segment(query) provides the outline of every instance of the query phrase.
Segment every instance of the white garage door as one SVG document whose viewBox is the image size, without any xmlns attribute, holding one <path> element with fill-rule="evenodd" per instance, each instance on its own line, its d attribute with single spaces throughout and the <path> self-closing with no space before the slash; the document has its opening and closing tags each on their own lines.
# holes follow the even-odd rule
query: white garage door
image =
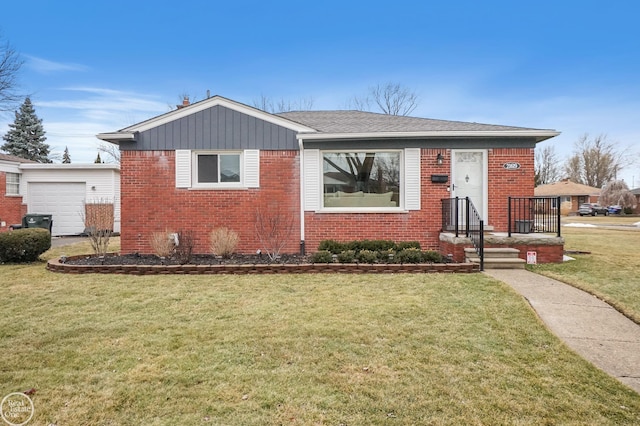
<svg viewBox="0 0 640 426">
<path fill-rule="evenodd" d="M 32 182 L 28 184 L 28 213 L 51 214 L 53 222 L 52 235 L 73 235 L 82 233 L 84 229 L 83 215 L 86 191 L 86 182 L 62 183 L 36 183 Z"/>
</svg>

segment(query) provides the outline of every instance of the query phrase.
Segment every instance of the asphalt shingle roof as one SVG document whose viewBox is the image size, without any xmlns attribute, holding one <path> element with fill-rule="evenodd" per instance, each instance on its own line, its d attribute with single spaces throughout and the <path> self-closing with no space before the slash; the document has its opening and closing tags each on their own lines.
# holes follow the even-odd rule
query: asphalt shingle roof
<svg viewBox="0 0 640 426">
<path fill-rule="evenodd" d="M 498 131 L 521 130 L 540 130 L 528 128 L 467 122 L 440 120 L 424 118 L 401 116 L 396 116 L 378 113 L 348 110 L 336 110 L 332 111 L 300 111 L 286 112 L 274 114 L 281 117 L 315 129 L 323 133 L 357 133 L 380 132 L 418 132 L 441 131 Z"/>
<path fill-rule="evenodd" d="M 30 160 L 8 154 L 0 153 L 0 160 L 21 163 L 35 163 L 35 161 Z"/>
<path fill-rule="evenodd" d="M 600 195 L 600 189 L 577 183 L 567 180 L 539 186 L 534 189 L 534 196 L 569 196 L 592 195 Z"/>
</svg>

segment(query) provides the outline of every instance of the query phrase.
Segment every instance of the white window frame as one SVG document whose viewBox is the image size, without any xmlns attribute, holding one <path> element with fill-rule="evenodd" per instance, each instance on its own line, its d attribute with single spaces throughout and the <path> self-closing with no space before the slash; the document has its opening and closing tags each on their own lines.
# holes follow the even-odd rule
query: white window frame
<svg viewBox="0 0 640 426">
<path fill-rule="evenodd" d="M 201 151 L 192 151 L 192 187 L 198 189 L 211 189 L 234 188 L 243 188 L 244 186 L 243 180 L 244 172 L 244 158 L 242 151 Z M 204 182 L 202 183 L 198 181 L 198 157 L 202 155 L 218 155 L 218 178 L 220 178 L 220 156 L 225 155 L 237 155 L 239 159 L 239 175 L 240 179 L 239 182 Z"/>
<path fill-rule="evenodd" d="M 239 189 L 260 188 L 260 150 L 252 149 L 244 150 L 175 150 L 175 184 L 176 188 L 204 190 L 231 189 Z M 203 183 L 199 183 L 197 179 L 197 155 L 213 155 L 238 154 L 240 158 L 240 182 Z"/>
<path fill-rule="evenodd" d="M 373 213 L 378 212 L 405 212 L 404 203 L 405 189 L 405 154 L 403 149 L 350 149 L 348 150 L 320 150 L 319 155 L 319 183 L 320 187 L 319 194 L 319 204 L 321 212 L 338 212 L 342 213 L 347 212 Z M 324 180 L 324 155 L 329 153 L 395 153 L 399 154 L 399 171 L 400 175 L 399 190 L 399 199 L 398 206 L 388 207 L 379 206 L 377 207 L 325 207 Z"/>
<path fill-rule="evenodd" d="M 5 172 L 5 176 L 6 180 L 6 184 L 5 195 L 10 196 L 20 196 L 20 184 L 21 178 L 20 173 Z M 11 179 L 12 181 L 10 182 L 10 177 L 16 179 Z"/>
</svg>

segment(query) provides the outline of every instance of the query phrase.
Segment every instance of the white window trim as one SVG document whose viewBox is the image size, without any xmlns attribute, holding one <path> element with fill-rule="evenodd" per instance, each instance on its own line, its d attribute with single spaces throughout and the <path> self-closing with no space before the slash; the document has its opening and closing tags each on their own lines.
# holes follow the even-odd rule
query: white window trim
<svg viewBox="0 0 640 426">
<path fill-rule="evenodd" d="M 175 184 L 176 188 L 181 188 L 197 190 L 245 189 L 252 188 L 258 188 L 260 184 L 260 150 L 246 150 L 175 150 Z M 239 155 L 240 161 L 240 182 L 203 183 L 199 183 L 197 179 L 197 155 L 228 155 L 235 154 Z"/>
<path fill-rule="evenodd" d="M 6 183 L 5 188 L 5 195 L 8 196 L 20 196 L 21 177 L 20 173 L 6 172 L 5 175 L 5 179 Z M 9 175 L 13 175 L 17 177 L 17 182 L 13 183 L 9 182 Z M 12 186 L 16 186 L 17 184 L 17 192 L 9 192 L 9 188 L 10 184 Z"/>
<path fill-rule="evenodd" d="M 405 149 L 351 149 L 349 150 L 319 150 L 318 160 L 319 164 L 318 182 L 319 186 L 318 208 L 316 211 L 322 213 L 406 213 L 408 210 L 404 207 L 405 203 L 405 193 L 406 189 L 405 178 Z M 324 207 L 324 153 L 377 153 L 379 152 L 384 153 L 394 152 L 392 153 L 399 153 L 400 173 L 400 194 L 399 206 L 395 207 Z"/>
<path fill-rule="evenodd" d="M 242 151 L 233 151 L 193 150 L 191 155 L 192 167 L 191 165 L 192 177 L 192 189 L 233 189 L 244 188 L 244 157 Z M 201 155 L 239 155 L 239 164 L 240 168 L 239 172 L 240 180 L 239 182 L 212 182 L 200 183 L 198 180 L 198 157 Z M 221 173 L 219 169 L 217 173 Z M 218 162 L 220 161 L 218 157 Z"/>
</svg>

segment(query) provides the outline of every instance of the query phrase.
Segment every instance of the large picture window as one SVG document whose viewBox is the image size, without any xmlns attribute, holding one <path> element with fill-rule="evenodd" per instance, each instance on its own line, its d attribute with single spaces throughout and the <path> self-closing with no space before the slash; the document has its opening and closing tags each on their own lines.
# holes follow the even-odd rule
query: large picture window
<svg viewBox="0 0 640 426">
<path fill-rule="evenodd" d="M 399 150 L 375 152 L 323 152 L 323 199 L 325 208 L 395 208 L 400 207 L 401 169 L 401 154 Z"/>
<path fill-rule="evenodd" d="M 207 153 L 205 154 L 196 154 L 196 170 L 197 184 L 212 184 L 241 183 L 240 157 L 240 153 L 224 154 L 218 154 Z"/>
</svg>

